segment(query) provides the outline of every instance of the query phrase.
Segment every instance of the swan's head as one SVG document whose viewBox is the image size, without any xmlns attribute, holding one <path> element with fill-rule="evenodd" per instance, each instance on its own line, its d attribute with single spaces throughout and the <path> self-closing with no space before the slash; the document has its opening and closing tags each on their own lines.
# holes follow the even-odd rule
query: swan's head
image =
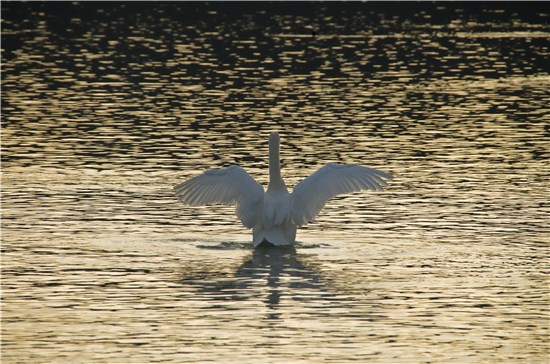
<svg viewBox="0 0 550 364">
<path fill-rule="evenodd" d="M 279 144 L 280 140 L 279 134 L 276 132 L 272 132 L 269 137 L 269 144 Z"/>
</svg>

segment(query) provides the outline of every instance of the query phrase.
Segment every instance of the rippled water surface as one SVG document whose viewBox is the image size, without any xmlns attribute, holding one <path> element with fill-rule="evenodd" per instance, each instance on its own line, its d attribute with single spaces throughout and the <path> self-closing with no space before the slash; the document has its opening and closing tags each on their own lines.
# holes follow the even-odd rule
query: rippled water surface
<svg viewBox="0 0 550 364">
<path fill-rule="evenodd" d="M 549 168 L 549 6 L 545 3 L 485 3 L 317 4 L 67 3 L 2 3 L 2 362 L 282 362 L 547 363 L 549 354 L 548 225 Z M 172 186 L 207 169 L 239 164 L 265 185 L 267 181 L 267 136 L 271 130 L 281 132 L 283 176 L 290 187 L 327 162 L 361 163 L 395 175 L 386 191 L 357 193 L 332 199 L 315 222 L 299 230 L 296 247 L 251 249 L 251 233 L 240 225 L 231 207 L 184 207 L 173 197 Z"/>
</svg>

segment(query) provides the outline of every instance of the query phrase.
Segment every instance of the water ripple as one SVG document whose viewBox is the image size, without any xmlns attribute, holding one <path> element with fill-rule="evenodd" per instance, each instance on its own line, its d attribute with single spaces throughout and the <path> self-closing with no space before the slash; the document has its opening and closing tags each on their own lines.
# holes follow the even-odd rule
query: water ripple
<svg viewBox="0 0 550 364">
<path fill-rule="evenodd" d="M 2 5 L 2 342 L 3 362 L 188 362 L 374 362 L 547 362 L 548 352 L 548 110 L 548 12 L 534 5 L 508 3 L 482 4 L 402 3 L 398 8 L 381 3 L 317 4 L 249 4 L 245 10 L 235 4 L 147 3 L 104 4 L 80 3 L 11 3 Z M 170 187 L 205 170 L 239 163 L 262 184 L 267 184 L 267 135 L 274 130 L 281 132 L 283 173 L 290 188 L 327 162 L 362 163 L 396 175 L 384 193 L 357 193 L 332 199 L 314 223 L 299 230 L 296 247 L 251 249 L 249 232 L 240 226 L 231 207 L 184 207 L 174 197 Z"/>
</svg>

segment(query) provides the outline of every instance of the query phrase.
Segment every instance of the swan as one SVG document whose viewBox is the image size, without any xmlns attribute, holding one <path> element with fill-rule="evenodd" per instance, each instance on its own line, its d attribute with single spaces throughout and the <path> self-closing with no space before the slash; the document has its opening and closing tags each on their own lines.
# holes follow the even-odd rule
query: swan
<svg viewBox="0 0 550 364">
<path fill-rule="evenodd" d="M 234 165 L 220 169 L 209 170 L 193 178 L 174 187 L 175 194 L 185 205 L 196 206 L 216 204 L 227 205 L 236 205 L 236 214 L 244 226 L 252 230 L 254 248 L 264 242 L 278 246 L 294 244 L 297 228 L 305 225 L 316 217 L 325 205 L 327 201 L 337 195 L 364 190 L 382 190 L 387 184 L 384 179 L 393 179 L 392 175 L 375 169 L 354 164 L 342 164 L 330 163 L 322 167 L 296 185 L 290 194 L 281 176 L 280 162 L 279 158 L 280 138 L 278 133 L 274 132 L 269 135 L 269 182 L 267 191 L 240 166 Z"/>
</svg>

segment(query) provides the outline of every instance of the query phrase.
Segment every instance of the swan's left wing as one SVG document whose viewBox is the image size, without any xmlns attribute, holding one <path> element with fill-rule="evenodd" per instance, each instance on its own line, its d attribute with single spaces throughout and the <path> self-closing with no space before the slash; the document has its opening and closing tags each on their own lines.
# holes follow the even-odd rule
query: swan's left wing
<svg viewBox="0 0 550 364">
<path fill-rule="evenodd" d="M 337 195 L 359 191 L 364 189 L 377 190 L 381 190 L 388 184 L 383 180 L 394 178 L 390 174 L 371 168 L 353 164 L 341 164 L 331 163 L 324 166 L 308 177 L 296 185 L 291 195 L 292 199 L 292 209 L 291 213 L 294 223 L 299 226 L 303 226 L 312 220 L 322 209 L 325 205 L 327 201 Z"/>
<path fill-rule="evenodd" d="M 174 187 L 175 193 L 178 197 L 180 201 L 188 205 L 196 206 L 217 204 L 226 205 L 236 205 L 236 213 L 239 218 L 245 227 L 252 228 L 255 224 L 260 215 L 263 204 L 263 199 L 264 191 L 262 186 L 258 183 L 242 168 L 235 165 L 226 168 L 206 171 L 202 174 Z"/>
</svg>

